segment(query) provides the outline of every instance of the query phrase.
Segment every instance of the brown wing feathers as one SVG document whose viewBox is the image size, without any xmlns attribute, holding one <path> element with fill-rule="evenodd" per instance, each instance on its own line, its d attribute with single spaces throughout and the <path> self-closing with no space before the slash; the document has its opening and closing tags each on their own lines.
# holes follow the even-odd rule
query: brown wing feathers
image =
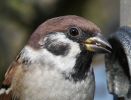
<svg viewBox="0 0 131 100">
<path fill-rule="evenodd" d="M 20 64 L 19 60 L 20 56 L 20 53 L 16 58 L 15 62 L 14 60 L 13 62 L 9 67 L 5 75 L 5 78 L 0 89 L 0 100 L 12 100 L 12 95 L 10 88 L 12 81 L 13 78 L 16 71 L 16 70 Z M 13 100 L 17 100 L 15 99 L 14 99 Z"/>
<path fill-rule="evenodd" d="M 13 62 L 11 66 L 9 68 L 5 75 L 5 80 L 3 82 L 2 86 L 0 90 L 0 100 L 12 100 L 11 91 L 9 90 L 11 85 L 12 79 L 16 70 L 18 64 L 15 62 Z M 9 93 L 7 93 L 8 90 Z M 2 92 L 3 90 L 3 94 Z"/>
</svg>

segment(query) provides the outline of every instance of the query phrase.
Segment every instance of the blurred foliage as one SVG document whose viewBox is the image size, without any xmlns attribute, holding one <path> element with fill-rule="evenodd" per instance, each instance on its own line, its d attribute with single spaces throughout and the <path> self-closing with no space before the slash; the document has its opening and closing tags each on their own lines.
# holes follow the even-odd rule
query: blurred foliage
<svg viewBox="0 0 131 100">
<path fill-rule="evenodd" d="M 109 33 L 116 29 L 118 27 L 119 23 L 119 0 L 69 0 L 5 0 L 1 0 L 0 3 L 0 76 L 0 84 L 3 79 L 3 76 L 7 68 L 11 62 L 17 54 L 25 44 L 31 34 L 36 28 L 36 27 L 47 19 L 50 18 L 57 16 L 73 14 L 73 15 L 77 15 L 85 17 L 90 19 L 94 22 L 99 26 L 101 27 L 104 33 Z"/>
</svg>

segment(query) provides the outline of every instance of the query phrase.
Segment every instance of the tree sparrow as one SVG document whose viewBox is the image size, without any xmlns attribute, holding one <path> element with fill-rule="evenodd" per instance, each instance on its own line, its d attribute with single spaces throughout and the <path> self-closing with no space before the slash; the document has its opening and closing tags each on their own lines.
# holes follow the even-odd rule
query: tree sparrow
<svg viewBox="0 0 131 100">
<path fill-rule="evenodd" d="M 92 58 L 95 53 L 105 53 L 110 52 L 111 48 L 110 44 L 104 39 L 100 33 L 100 29 L 94 24 L 88 20 L 78 16 L 71 15 L 67 16 L 63 16 L 50 19 L 45 22 L 38 27 L 32 35 L 29 40 L 27 44 L 18 55 L 11 65 L 7 71 L 5 75 L 5 79 L 3 82 L 2 88 L 0 90 L 0 100 L 11 100 L 11 98 L 14 100 L 93 100 L 95 84 L 94 79 L 94 75 L 93 70 L 91 66 Z"/>
</svg>

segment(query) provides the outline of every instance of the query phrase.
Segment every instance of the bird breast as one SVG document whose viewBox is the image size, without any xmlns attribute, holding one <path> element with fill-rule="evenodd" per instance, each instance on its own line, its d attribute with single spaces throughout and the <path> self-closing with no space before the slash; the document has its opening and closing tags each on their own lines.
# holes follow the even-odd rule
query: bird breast
<svg viewBox="0 0 131 100">
<path fill-rule="evenodd" d="M 37 67 L 40 65 L 31 65 L 32 69 L 25 74 L 22 82 L 17 82 L 17 85 L 20 86 L 22 91 L 18 91 L 20 95 L 20 100 L 93 100 L 94 88 L 94 77 L 91 71 L 89 74 L 90 74 L 89 77 L 85 78 L 87 79 L 80 82 L 75 83 L 75 82 L 67 80 L 64 78 L 62 76 L 57 70 L 52 70 L 54 71 L 47 69 L 41 69 L 41 67 Z"/>
</svg>

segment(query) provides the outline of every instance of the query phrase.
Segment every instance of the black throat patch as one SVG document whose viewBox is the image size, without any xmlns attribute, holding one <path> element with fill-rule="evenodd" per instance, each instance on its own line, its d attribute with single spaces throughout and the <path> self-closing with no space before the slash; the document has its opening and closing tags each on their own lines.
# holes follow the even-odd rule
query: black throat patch
<svg viewBox="0 0 131 100">
<path fill-rule="evenodd" d="M 91 63 L 92 61 L 93 53 L 90 53 L 86 51 L 82 51 L 77 57 L 76 63 L 74 67 L 74 71 L 69 74 L 71 75 L 67 76 L 66 75 L 66 79 L 73 80 L 75 82 L 81 81 L 85 79 L 86 79 L 87 75 L 88 75 L 88 71 L 90 70 Z"/>
</svg>

